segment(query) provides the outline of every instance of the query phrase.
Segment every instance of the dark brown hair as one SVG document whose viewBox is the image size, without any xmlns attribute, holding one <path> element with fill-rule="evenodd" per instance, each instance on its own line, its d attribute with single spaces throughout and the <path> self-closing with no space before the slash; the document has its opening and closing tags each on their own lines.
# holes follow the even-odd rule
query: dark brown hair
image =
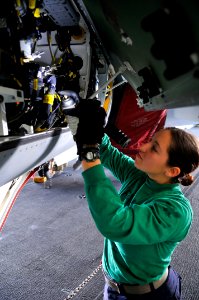
<svg viewBox="0 0 199 300">
<path fill-rule="evenodd" d="M 173 179 L 173 182 L 178 182 L 185 186 L 190 185 L 193 181 L 193 177 L 189 174 L 198 168 L 199 164 L 199 143 L 195 136 L 188 132 L 184 130 L 174 127 L 168 127 L 164 129 L 171 131 L 171 144 L 168 150 L 169 159 L 168 160 L 168 165 L 172 167 L 179 167 L 181 171 L 179 175 Z"/>
</svg>

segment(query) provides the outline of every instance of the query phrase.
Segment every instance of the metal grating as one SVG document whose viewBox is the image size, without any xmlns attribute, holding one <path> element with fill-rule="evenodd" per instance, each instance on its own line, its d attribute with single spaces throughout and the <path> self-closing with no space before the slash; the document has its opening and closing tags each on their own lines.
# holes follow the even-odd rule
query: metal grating
<svg viewBox="0 0 199 300">
<path fill-rule="evenodd" d="M 71 1 L 65 0 L 44 0 L 43 3 L 44 7 L 43 9 L 56 25 L 63 27 L 68 26 L 74 26 L 78 25 L 80 19 L 80 15 L 79 14 L 75 9 L 72 4 Z"/>
</svg>

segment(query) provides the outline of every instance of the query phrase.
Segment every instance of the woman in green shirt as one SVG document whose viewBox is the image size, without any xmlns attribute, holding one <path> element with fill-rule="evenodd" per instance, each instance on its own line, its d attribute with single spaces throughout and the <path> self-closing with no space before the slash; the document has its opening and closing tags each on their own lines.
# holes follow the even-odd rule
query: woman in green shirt
<svg viewBox="0 0 199 300">
<path fill-rule="evenodd" d="M 192 221 L 192 207 L 181 191 L 180 184 L 187 185 L 192 184 L 193 178 L 190 174 L 199 166 L 199 151 L 198 142 L 195 137 L 183 130 L 176 128 L 166 128 L 156 133 L 150 142 L 141 146 L 135 160 L 123 154 L 111 145 L 108 136 L 103 134 L 104 115 L 101 107 L 96 104 L 95 100 L 91 100 L 90 111 L 80 106 L 79 121 L 76 137 L 78 152 L 82 161 L 83 175 L 87 200 L 91 214 L 98 229 L 104 237 L 104 247 L 102 261 L 102 265 L 105 278 L 104 300 L 114 299 L 118 300 L 137 299 L 165 300 L 170 299 L 181 299 L 181 278 L 170 266 L 171 256 L 176 247 L 188 234 Z M 118 193 L 111 181 L 104 172 L 104 167 L 110 170 L 121 183 L 121 188 Z M 92 118 L 88 115 L 92 112 Z"/>
</svg>

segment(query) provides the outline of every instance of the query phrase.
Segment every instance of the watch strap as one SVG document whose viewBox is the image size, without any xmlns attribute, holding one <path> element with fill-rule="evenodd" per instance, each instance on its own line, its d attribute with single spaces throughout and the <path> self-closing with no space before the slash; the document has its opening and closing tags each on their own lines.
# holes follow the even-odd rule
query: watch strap
<svg viewBox="0 0 199 300">
<path fill-rule="evenodd" d="M 85 146 L 87 147 L 83 147 L 81 152 L 80 159 L 81 161 L 84 160 L 88 162 L 92 162 L 95 161 L 95 160 L 100 158 L 100 155 L 99 146 Z"/>
</svg>

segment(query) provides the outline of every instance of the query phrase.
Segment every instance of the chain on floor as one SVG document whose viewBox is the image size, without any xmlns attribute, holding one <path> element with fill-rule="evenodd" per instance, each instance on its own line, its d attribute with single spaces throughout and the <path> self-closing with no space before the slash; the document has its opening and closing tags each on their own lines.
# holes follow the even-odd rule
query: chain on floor
<svg viewBox="0 0 199 300">
<path fill-rule="evenodd" d="M 71 299 L 78 294 L 79 291 L 94 277 L 102 267 L 101 263 L 95 270 L 94 268 L 94 270 L 82 283 L 68 294 L 67 298 L 63 299 L 66 300 Z"/>
</svg>

